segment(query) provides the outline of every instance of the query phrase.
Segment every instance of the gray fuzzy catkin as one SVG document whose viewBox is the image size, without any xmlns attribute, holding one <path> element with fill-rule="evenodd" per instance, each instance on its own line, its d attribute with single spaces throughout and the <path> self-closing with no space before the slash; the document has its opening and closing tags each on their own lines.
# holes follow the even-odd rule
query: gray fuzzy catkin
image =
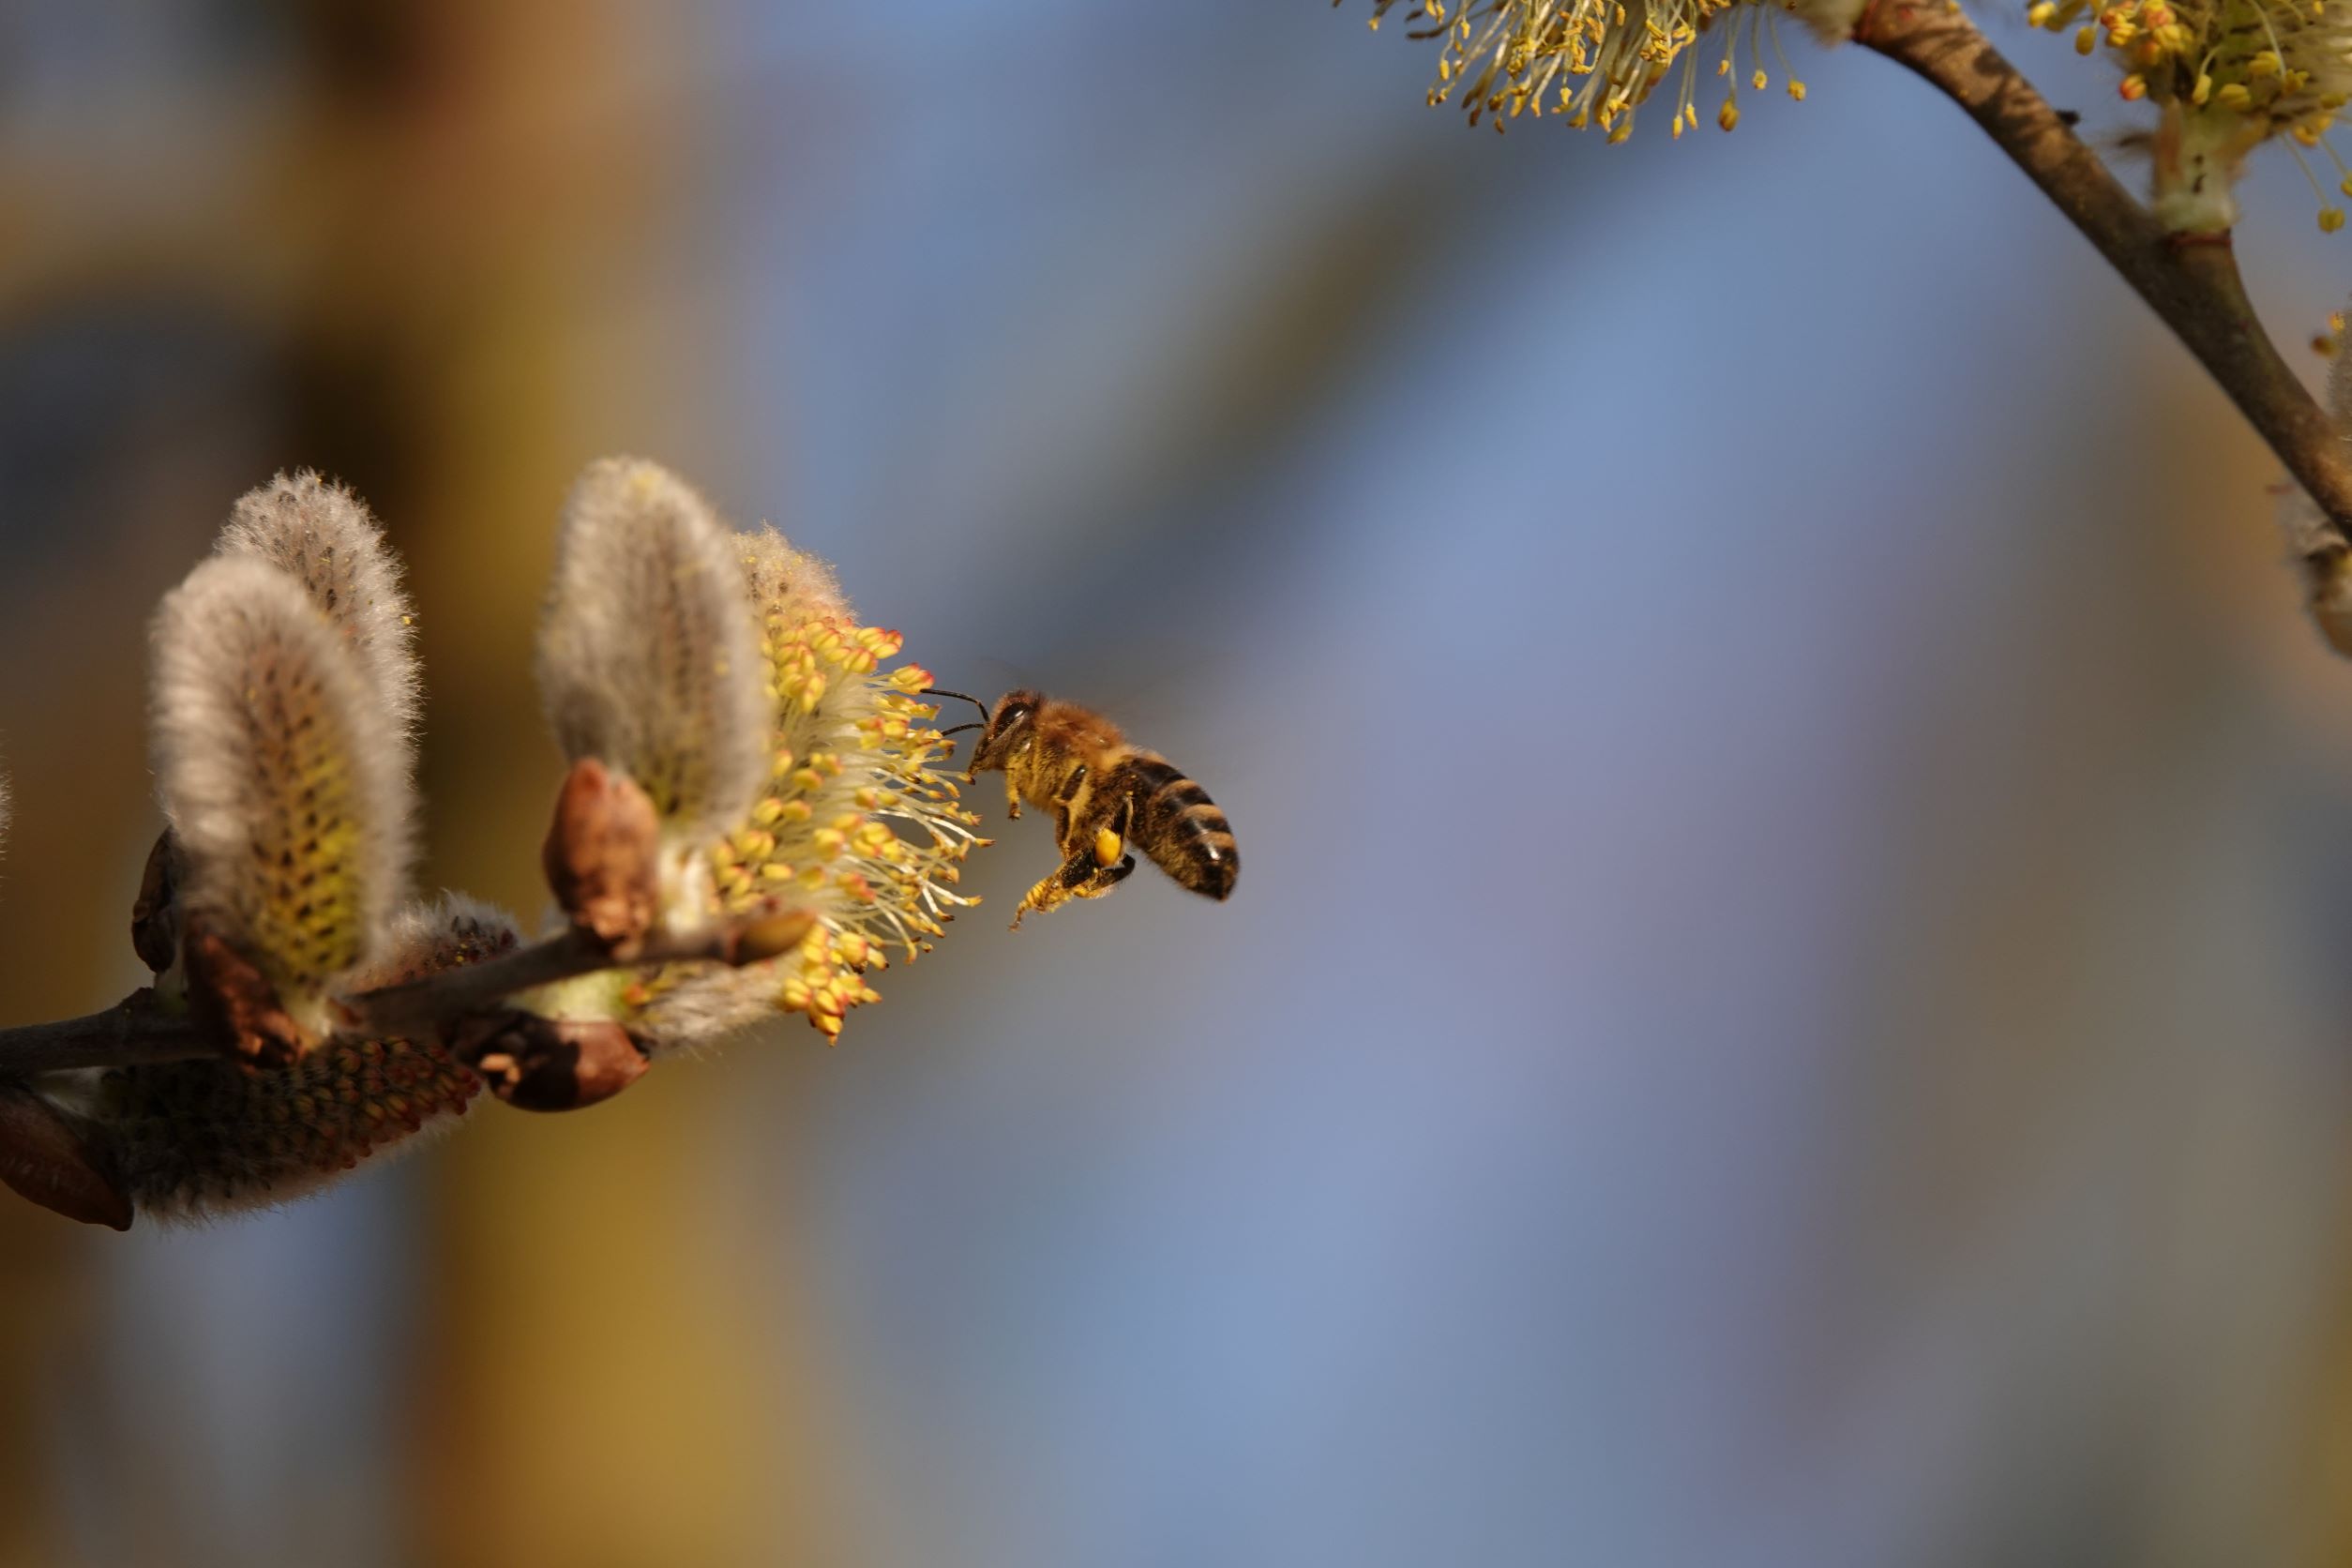
<svg viewBox="0 0 2352 1568">
<path fill-rule="evenodd" d="M 387 710 L 357 655 L 297 579 L 258 557 L 227 555 L 204 562 L 164 599 L 155 618 L 151 725 L 159 795 L 185 858 L 182 902 L 262 970 L 292 1007 L 322 997 L 345 973 L 375 956 L 404 894 L 413 853 L 407 760 L 397 716 Z"/>
<path fill-rule="evenodd" d="M 406 751 L 421 718 L 422 685 L 415 653 L 413 608 L 401 585 L 401 567 L 365 505 L 353 491 L 307 469 L 281 475 L 238 498 L 218 541 L 217 553 L 226 557 L 249 556 L 266 561 L 296 579 L 345 639 L 374 688 Z"/>
<path fill-rule="evenodd" d="M 549 719 L 566 758 L 596 757 L 633 778 L 652 797 L 671 841 L 693 844 L 736 825 L 752 804 L 766 775 L 771 698 L 731 532 L 696 490 L 661 466 L 637 459 L 605 459 L 583 471 L 566 502 L 552 585 L 538 642 L 538 676 Z"/>
</svg>

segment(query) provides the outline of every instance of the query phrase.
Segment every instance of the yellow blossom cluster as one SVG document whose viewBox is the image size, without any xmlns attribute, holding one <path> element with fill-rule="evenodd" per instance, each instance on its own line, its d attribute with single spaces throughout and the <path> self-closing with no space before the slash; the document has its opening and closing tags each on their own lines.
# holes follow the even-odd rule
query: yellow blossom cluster
<svg viewBox="0 0 2352 1568">
<path fill-rule="evenodd" d="M 2148 101 L 2164 112 L 2155 145 L 2157 199 L 2160 213 L 2169 203 L 2206 220 L 2176 225 L 2224 227 L 2234 215 L 2226 195 L 2245 155 L 2264 141 L 2284 134 L 2320 196 L 2319 226 L 2330 233 L 2342 227 L 2345 217 L 2301 154 L 2318 149 L 2334 163 L 2337 188 L 2352 195 L 2352 175 L 2324 138 L 2352 96 L 2352 0 L 2118 0 L 2097 7 L 2085 0 L 2036 0 L 2028 12 L 2029 23 L 2054 32 L 2071 32 L 2078 53 L 2104 53 L 2123 72 L 2118 91 L 2126 101 Z"/>
<path fill-rule="evenodd" d="M 1680 74 L 1674 91 L 1673 135 L 1696 127 L 1702 118 L 1696 103 L 1702 38 L 1720 38 L 1711 73 L 1727 83 L 1713 120 L 1726 132 L 1738 124 L 1740 86 L 1765 91 L 1773 80 L 1762 58 L 1769 46 L 1790 98 L 1802 101 L 1807 89 L 1791 69 L 1772 25 L 1778 12 L 1790 11 L 1831 38 L 1848 35 L 1862 0 L 1402 0 L 1417 23 L 1411 36 L 1443 39 L 1437 80 L 1427 94 L 1432 106 L 1459 100 L 1472 124 L 1490 116 L 1498 130 L 1520 113 L 1557 114 L 1573 128 L 1599 127 L 1613 143 L 1630 136 L 1636 113 L 1671 74 Z M 1375 28 L 1400 0 L 1373 0 Z"/>
<path fill-rule="evenodd" d="M 902 647 L 899 633 L 859 624 L 821 564 L 770 533 L 742 535 L 743 561 L 775 710 L 770 776 L 747 820 L 710 848 L 717 912 L 740 915 L 778 898 L 817 917 L 797 948 L 777 958 L 728 972 L 665 971 L 641 978 L 623 1002 L 659 1035 L 666 1012 L 799 1012 L 830 1039 L 837 1037 L 849 1008 L 880 999 L 863 977 L 895 948 L 910 958 L 927 949 L 956 908 L 976 901 L 954 892 L 978 818 L 959 806 L 956 784 L 942 766 L 954 748 L 930 723 L 938 710 L 921 698 L 932 676 L 918 665 L 881 670 Z M 716 988 L 725 996 L 678 994 Z"/>
</svg>

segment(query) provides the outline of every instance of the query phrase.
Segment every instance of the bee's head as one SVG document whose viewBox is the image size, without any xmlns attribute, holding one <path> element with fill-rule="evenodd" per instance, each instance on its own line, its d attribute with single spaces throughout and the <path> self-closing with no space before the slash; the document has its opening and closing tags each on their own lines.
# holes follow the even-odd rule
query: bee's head
<svg viewBox="0 0 2352 1568">
<path fill-rule="evenodd" d="M 1003 767 L 1033 731 L 1035 716 L 1043 699 L 1038 691 L 1021 688 L 1003 695 L 991 711 L 967 765 L 967 776 Z"/>
</svg>

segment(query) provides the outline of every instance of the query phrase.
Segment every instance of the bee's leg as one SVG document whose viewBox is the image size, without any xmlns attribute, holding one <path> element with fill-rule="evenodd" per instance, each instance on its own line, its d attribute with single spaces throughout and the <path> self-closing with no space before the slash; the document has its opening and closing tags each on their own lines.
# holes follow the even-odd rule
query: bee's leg
<svg viewBox="0 0 2352 1568">
<path fill-rule="evenodd" d="M 1123 856 L 1131 828 L 1135 806 L 1132 792 L 1123 792 L 1117 799 L 1112 809 L 1094 830 L 1089 849 L 1096 865 L 1101 867 L 1109 867 Z M 1123 868 L 1103 890 L 1127 874 Z M 1133 856 L 1126 855 L 1126 869 L 1132 869 Z M 1074 850 L 1065 846 L 1065 853 L 1075 853 Z"/>
<path fill-rule="evenodd" d="M 1018 930 L 1024 916 L 1032 911 L 1048 912 L 1070 898 L 1077 882 L 1091 875 L 1094 868 L 1090 856 L 1066 862 L 1057 871 L 1039 881 L 1027 892 L 1017 910 L 1011 927 Z"/>
<path fill-rule="evenodd" d="M 1027 912 L 1048 912 L 1073 897 L 1089 898 L 1100 897 L 1133 871 L 1135 861 L 1131 854 L 1113 867 L 1097 862 L 1093 844 L 1071 855 L 1056 872 L 1041 880 L 1027 892 L 1017 911 L 1012 926 L 1017 930 Z"/>
<path fill-rule="evenodd" d="M 1016 910 L 1010 929 L 1018 930 L 1027 913 L 1033 910 L 1050 911 L 1067 898 L 1067 893 L 1060 889 L 1058 874 L 1040 881 L 1029 890 Z"/>
<path fill-rule="evenodd" d="M 1007 815 L 1009 820 L 1018 820 L 1020 815 L 1020 794 L 1009 766 L 1005 770 L 1005 783 L 1007 798 Z"/>
<path fill-rule="evenodd" d="M 1079 852 L 1071 837 L 1078 826 L 1074 816 L 1078 808 L 1078 798 L 1084 788 L 1089 773 L 1087 765 L 1079 762 L 1065 778 L 1052 796 L 1052 807 L 1055 816 L 1057 847 L 1061 849 L 1066 859 L 1073 858 Z"/>
<path fill-rule="evenodd" d="M 1081 765 L 1056 794 L 1057 841 L 1065 854 L 1064 864 L 1055 872 L 1032 887 L 1015 914 L 1014 928 L 1029 911 L 1048 912 L 1073 897 L 1089 898 L 1102 897 L 1134 870 L 1134 855 L 1123 853 L 1126 831 L 1133 816 L 1133 798 L 1123 794 L 1108 818 L 1095 814 L 1093 828 L 1076 817 L 1071 803 L 1079 792 L 1088 771 Z"/>
</svg>

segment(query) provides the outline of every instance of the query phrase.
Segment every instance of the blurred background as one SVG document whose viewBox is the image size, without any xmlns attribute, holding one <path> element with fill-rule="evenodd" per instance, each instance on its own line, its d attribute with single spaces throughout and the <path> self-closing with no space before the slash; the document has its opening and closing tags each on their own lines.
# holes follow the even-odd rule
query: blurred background
<svg viewBox="0 0 2352 1568">
<path fill-rule="evenodd" d="M 1044 822 L 1006 824 L 972 873 L 988 901 L 827 1049 L 795 1022 L 569 1119 L 482 1108 L 456 1137 L 282 1213 L 121 1238 L 0 1203 L 0 1568 L 66 1564 L 1683 1565 L 2326 1563 L 2352 1551 L 2352 673 L 2302 626 L 2270 520 L 2273 466 L 2184 354 L 1958 113 L 1881 61 L 1788 39 L 1811 100 L 1755 99 L 1734 137 L 1470 131 L 1421 103 L 1432 55 L 1319 0 L 840 5 L 0 0 L 0 743 L 17 794 L 0 899 L 9 1021 L 88 1011 L 141 982 L 124 923 L 156 820 L 142 742 L 143 619 L 248 486 L 312 464 L 367 495 L 412 567 L 430 686 L 428 878 L 536 912 L 535 849 L 558 771 L 528 682 L 532 632 L 564 488 L 597 454 L 651 455 L 837 563 L 860 609 L 955 686 L 1037 685 L 1102 705 L 1206 783 L 1236 822 L 1249 873 L 1222 908 L 1143 874 L 1113 899 L 1003 929 L 1053 852 Z M 2258 302 L 2289 344 L 2319 329 L 2352 271 L 2284 158 L 2254 180 L 2241 248 Z M 2061 102 L 2103 116 L 2114 83 L 2048 38 L 1995 26 Z"/>
</svg>

